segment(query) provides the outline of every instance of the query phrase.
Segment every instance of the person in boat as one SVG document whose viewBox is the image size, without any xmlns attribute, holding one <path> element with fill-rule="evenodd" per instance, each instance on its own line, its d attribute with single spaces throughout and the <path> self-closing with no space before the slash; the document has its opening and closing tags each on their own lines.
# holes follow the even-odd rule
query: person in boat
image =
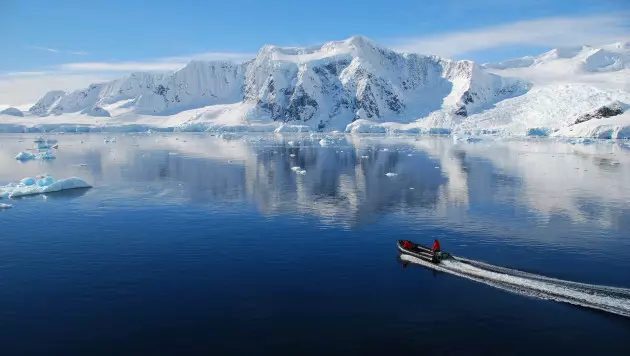
<svg viewBox="0 0 630 356">
<path fill-rule="evenodd" d="M 409 242 L 411 241 L 405 240 L 403 242 L 403 248 L 408 249 L 410 249 L 414 247 L 413 243 Z"/>
<path fill-rule="evenodd" d="M 432 249 L 433 253 L 437 253 L 441 251 L 440 242 L 436 239 L 435 238 L 434 243 Z"/>
</svg>

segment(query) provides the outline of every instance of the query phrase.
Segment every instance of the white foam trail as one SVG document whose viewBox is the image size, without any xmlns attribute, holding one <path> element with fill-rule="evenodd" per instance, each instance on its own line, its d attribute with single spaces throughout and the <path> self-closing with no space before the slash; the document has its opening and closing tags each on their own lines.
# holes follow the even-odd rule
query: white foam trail
<svg viewBox="0 0 630 356">
<path fill-rule="evenodd" d="M 416 264 L 496 287 L 507 291 L 539 298 L 558 301 L 600 310 L 624 316 L 630 317 L 630 289 L 593 285 L 562 280 L 536 275 L 516 270 L 491 265 L 478 261 L 456 258 L 444 260 L 439 264 L 435 264 L 407 255 L 403 254 L 400 259 Z"/>
</svg>

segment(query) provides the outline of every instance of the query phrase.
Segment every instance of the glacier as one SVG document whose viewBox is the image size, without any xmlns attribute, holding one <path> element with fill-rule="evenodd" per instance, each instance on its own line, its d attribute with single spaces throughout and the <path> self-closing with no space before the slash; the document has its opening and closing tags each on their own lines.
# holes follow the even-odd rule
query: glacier
<svg viewBox="0 0 630 356">
<path fill-rule="evenodd" d="M 630 43 L 618 43 L 597 47 L 585 46 L 552 50 L 543 54 L 494 63 L 479 64 L 466 60 L 451 60 L 430 55 L 397 52 L 386 48 L 363 36 L 357 36 L 312 47 L 284 47 L 265 45 L 252 60 L 241 63 L 226 61 L 192 61 L 179 70 L 167 73 L 134 73 L 106 83 L 97 83 L 73 92 L 49 91 L 21 117 L 0 112 L 0 132 L 174 131 L 253 132 L 299 133 L 312 131 L 389 134 L 478 134 L 491 133 L 522 136 L 530 135 L 611 138 L 629 138 L 630 125 L 626 113 L 630 99 Z M 620 115 L 576 123 L 578 118 L 601 107 L 617 105 L 623 109 Z"/>
</svg>

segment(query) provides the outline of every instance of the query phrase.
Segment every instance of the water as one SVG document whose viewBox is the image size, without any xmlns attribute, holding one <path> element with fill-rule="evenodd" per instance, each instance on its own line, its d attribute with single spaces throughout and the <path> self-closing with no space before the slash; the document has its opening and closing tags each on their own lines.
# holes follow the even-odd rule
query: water
<svg viewBox="0 0 630 356">
<path fill-rule="evenodd" d="M 624 143 L 573 144 L 548 140 L 488 140 L 470 143 L 444 138 L 327 137 L 328 144 L 322 148 L 319 136 L 246 136 L 229 141 L 205 134 L 118 134 L 114 143 L 104 142 L 115 135 L 57 135 L 56 160 L 18 163 L 13 156 L 32 145 L 33 135 L 0 135 L 0 185 L 17 182 L 24 177 L 47 173 L 56 178 L 79 176 L 95 186 L 91 189 L 8 201 L 14 208 L 0 211 L 0 346 L 6 355 L 217 354 L 408 354 L 501 354 L 566 353 L 629 354 L 630 319 L 613 313 L 545 299 L 523 286 L 535 279 L 527 279 L 512 289 L 432 270 L 400 260 L 395 246 L 398 238 L 428 243 L 439 237 L 443 249 L 460 257 L 550 278 L 629 289 L 630 285 L 630 147 Z M 602 293 L 586 288 L 598 304 Z"/>
</svg>

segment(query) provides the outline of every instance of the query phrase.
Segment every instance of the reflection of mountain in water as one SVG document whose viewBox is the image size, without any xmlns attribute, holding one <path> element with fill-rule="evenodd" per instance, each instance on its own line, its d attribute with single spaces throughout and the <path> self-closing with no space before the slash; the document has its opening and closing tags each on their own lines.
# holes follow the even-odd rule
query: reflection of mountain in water
<svg viewBox="0 0 630 356">
<path fill-rule="evenodd" d="M 65 136 L 56 163 L 46 165 L 47 172 L 59 177 L 77 175 L 101 187 L 115 186 L 120 197 L 142 196 L 144 200 L 156 193 L 161 202 L 177 201 L 201 204 L 208 202 L 252 203 L 264 214 L 311 214 L 336 223 L 353 224 L 365 222 L 384 213 L 402 211 L 406 213 L 445 218 L 452 223 L 470 224 L 482 220 L 497 222 L 508 217 L 523 216 L 549 223 L 562 217 L 578 222 L 608 227 L 618 226 L 628 212 L 630 197 L 630 157 L 626 146 L 619 144 L 574 145 L 547 140 L 531 141 L 455 142 L 451 139 L 348 136 L 329 137 L 332 145 L 323 147 L 319 144 L 320 137 L 247 136 L 229 141 L 203 134 L 195 135 L 160 135 L 119 137 L 117 145 L 104 144 L 102 137 L 94 135 Z M 19 167 L 30 175 L 41 173 L 42 165 L 31 164 Z M 296 166 L 306 170 L 306 175 L 298 175 L 290 169 Z M 88 162 L 88 167 L 76 168 L 74 164 Z M 8 152 L 19 151 L 6 142 Z M 398 174 L 393 177 L 385 176 L 389 172 Z"/>
<path fill-rule="evenodd" d="M 181 184 L 186 200 L 196 203 L 212 201 L 251 201 L 264 214 L 300 213 L 311 214 L 339 222 L 355 224 L 385 212 L 412 208 L 435 209 L 440 197 L 440 190 L 447 182 L 440 169 L 434 168 L 440 163 L 421 152 L 408 156 L 406 151 L 400 152 L 390 145 L 384 150 L 380 146 L 357 148 L 343 140 L 333 147 L 321 148 L 316 140 L 304 139 L 291 145 L 282 141 L 263 142 L 250 144 L 243 141 L 225 141 L 208 137 L 190 141 L 185 145 L 170 139 L 164 145 L 182 150 L 177 154 L 162 147 L 143 147 L 129 152 L 120 171 L 122 180 L 168 185 Z M 226 150 L 237 147 L 238 155 L 232 154 L 228 160 L 213 157 L 214 153 Z M 300 167 L 306 171 L 305 175 L 296 174 L 291 167 Z M 398 173 L 395 177 L 385 176 L 387 172 Z"/>
</svg>

